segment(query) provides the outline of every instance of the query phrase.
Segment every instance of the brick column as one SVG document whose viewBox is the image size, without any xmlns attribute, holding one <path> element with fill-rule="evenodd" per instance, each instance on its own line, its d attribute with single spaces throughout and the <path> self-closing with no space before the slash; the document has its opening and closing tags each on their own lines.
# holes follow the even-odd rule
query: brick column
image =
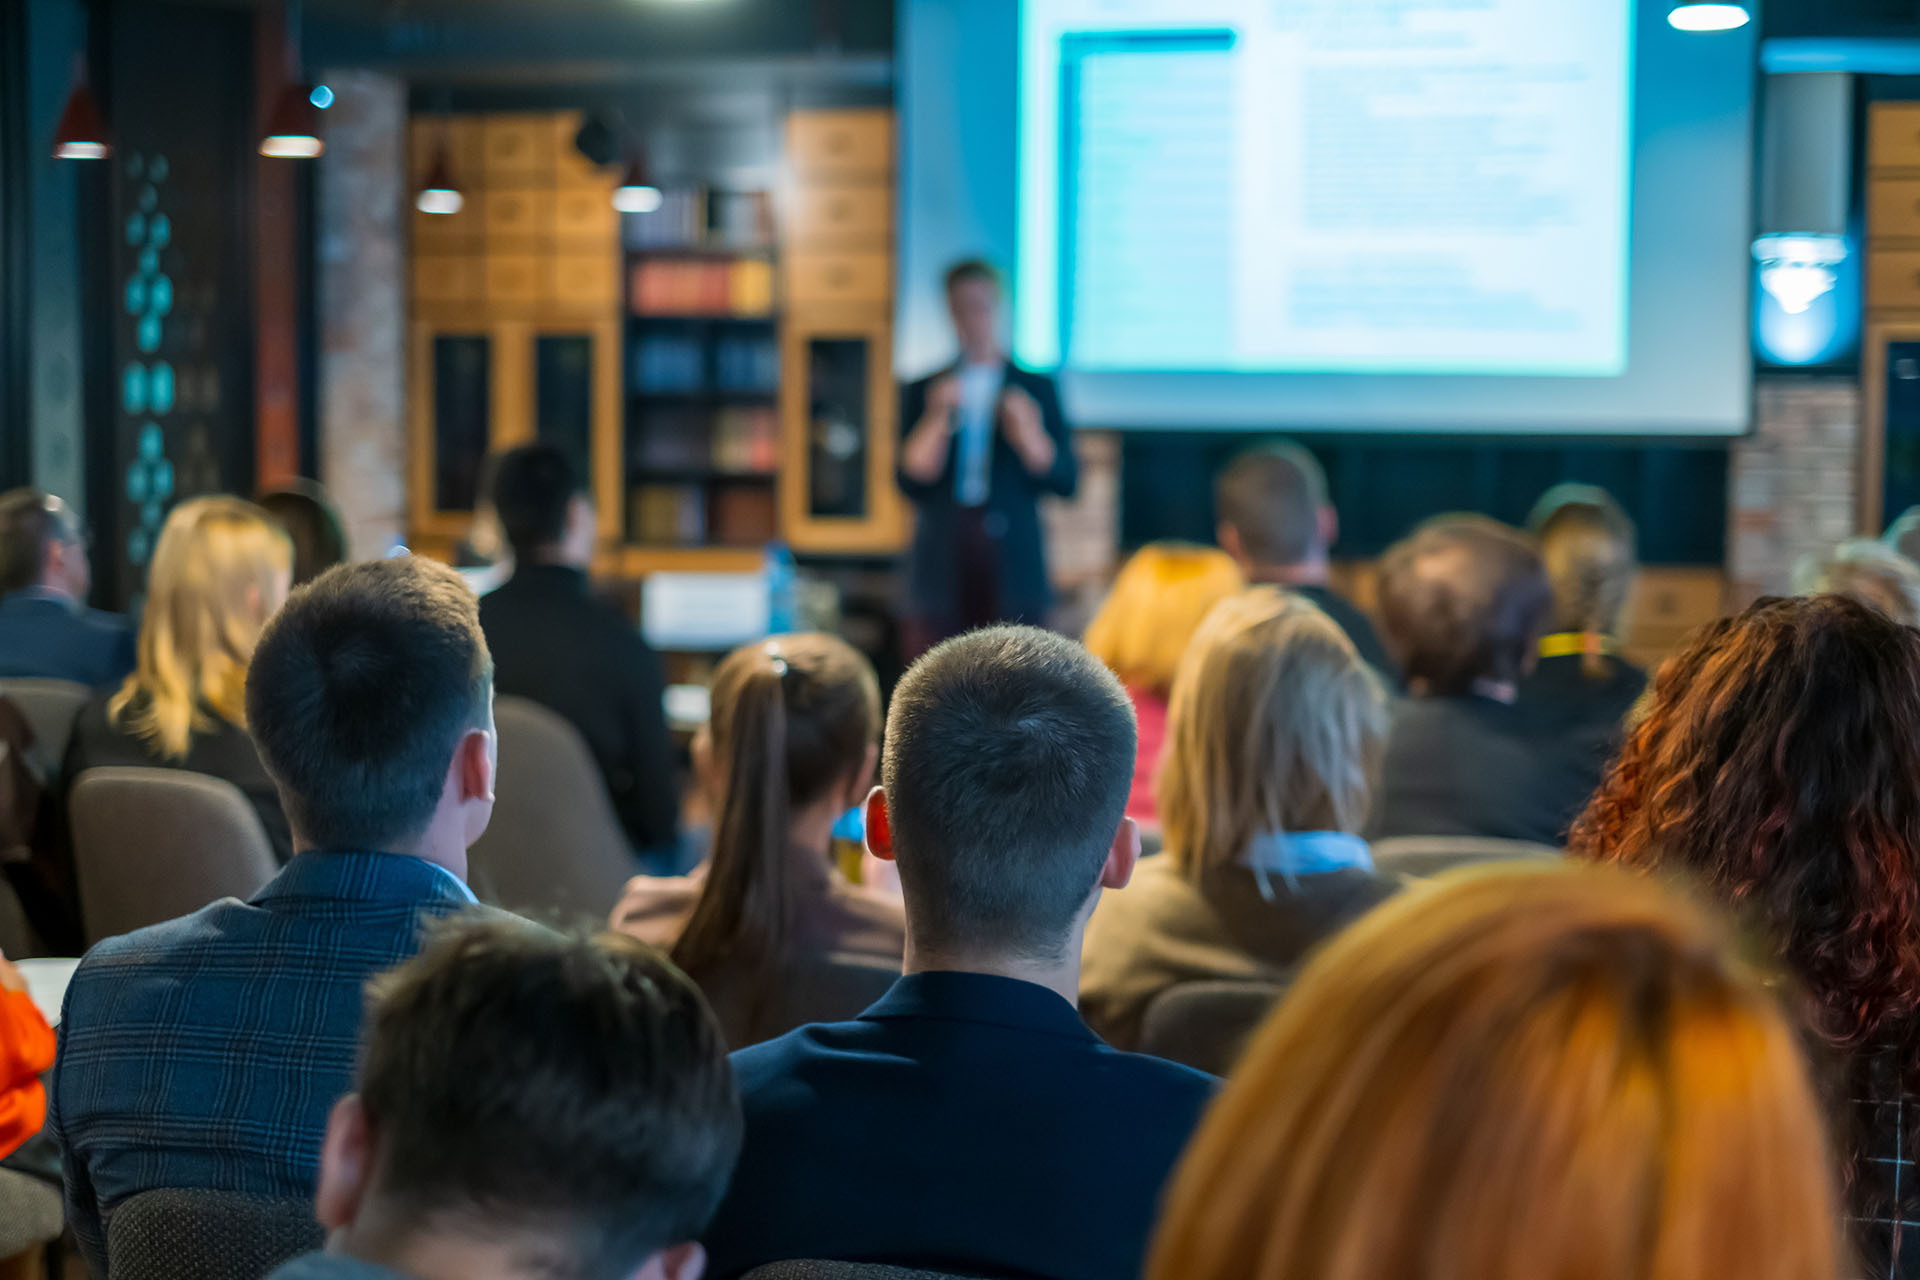
<svg viewBox="0 0 1920 1280">
<path fill-rule="evenodd" d="M 1805 557 L 1823 556 L 1856 531 L 1860 406 L 1859 383 L 1849 378 L 1763 377 L 1756 388 L 1755 432 L 1730 447 L 1727 567 L 1733 605 L 1742 606 L 1760 595 L 1788 592 L 1795 564 Z"/>
<path fill-rule="evenodd" d="M 318 392 L 320 478 L 341 506 L 354 558 L 382 556 L 404 532 L 406 504 L 405 243 L 410 196 L 406 175 L 407 102 L 405 82 L 375 72 L 331 72 L 325 80 L 336 92 L 335 105 L 325 113 L 326 151 L 319 163 L 316 243 L 319 261 L 320 341 Z"/>
</svg>

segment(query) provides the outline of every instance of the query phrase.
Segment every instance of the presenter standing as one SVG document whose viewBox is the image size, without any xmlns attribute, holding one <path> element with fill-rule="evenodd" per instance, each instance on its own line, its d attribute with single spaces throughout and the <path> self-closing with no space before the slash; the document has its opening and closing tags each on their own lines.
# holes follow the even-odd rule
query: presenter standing
<svg viewBox="0 0 1920 1280">
<path fill-rule="evenodd" d="M 1053 379 L 1014 364 L 1001 341 L 1002 291 L 998 272 L 987 262 L 968 259 L 948 269 L 945 289 L 960 353 L 954 363 L 903 388 L 900 414 L 904 435 L 898 466 L 899 485 L 917 507 L 918 521 L 909 561 L 909 604 L 905 635 L 909 658 L 961 631 L 1003 620 L 1043 624 L 1052 602 L 1037 500 L 1046 493 L 1070 498 L 1077 485 L 1077 464 Z"/>
</svg>

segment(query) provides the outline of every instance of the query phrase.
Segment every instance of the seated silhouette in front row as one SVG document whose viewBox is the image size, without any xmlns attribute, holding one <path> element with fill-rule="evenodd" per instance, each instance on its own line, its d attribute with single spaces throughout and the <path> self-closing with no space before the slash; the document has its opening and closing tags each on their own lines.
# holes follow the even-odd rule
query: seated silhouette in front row
<svg viewBox="0 0 1920 1280">
<path fill-rule="evenodd" d="M 82 961 L 66 993 L 50 1110 L 65 1169 L 67 1218 L 95 1275 L 106 1275 L 106 1222 L 119 1202 L 159 1188 L 202 1189 L 304 1200 L 312 1194 L 328 1107 L 351 1086 L 367 979 L 418 950 L 421 921 L 474 907 L 465 879 L 467 849 L 484 830 L 493 809 L 492 672 L 472 593 L 453 569 L 410 556 L 342 566 L 295 593 L 263 633 L 252 657 L 245 711 L 262 759 L 280 789 L 298 852 L 249 903 L 226 898 L 187 916 L 102 942 Z"/>
<path fill-rule="evenodd" d="M 578 941 L 514 920 L 453 925 L 415 960 L 377 981 L 358 1090 L 337 1103 L 329 1125 L 314 1208 L 332 1236 L 327 1250 L 287 1263 L 273 1280 L 508 1280 L 515 1277 L 573 1277 L 579 1280 L 699 1280 L 704 1260 L 698 1237 L 725 1188 L 740 1142 L 740 1112 L 719 1029 L 695 986 L 654 950 L 619 934 Z"/>
<path fill-rule="evenodd" d="M 876 856 L 897 861 L 907 910 L 906 976 L 856 1021 L 811 1025 L 733 1055 L 747 1126 L 740 1165 L 706 1240 L 714 1274 L 724 1280 L 771 1261 L 806 1258 L 894 1263 L 974 1274 L 1046 1276 L 1056 1280 L 1130 1280 L 1137 1275 L 1162 1184 L 1214 1090 L 1214 1078 L 1168 1062 L 1118 1052 L 1098 1040 L 1075 1013 L 1082 935 L 1102 889 L 1125 886 L 1138 856 L 1138 832 L 1125 816 L 1136 737 L 1129 699 L 1117 680 L 1076 643 L 1027 627 L 991 627 L 945 642 L 909 669 L 893 698 L 880 789 L 867 800 L 867 839 Z"/>
</svg>

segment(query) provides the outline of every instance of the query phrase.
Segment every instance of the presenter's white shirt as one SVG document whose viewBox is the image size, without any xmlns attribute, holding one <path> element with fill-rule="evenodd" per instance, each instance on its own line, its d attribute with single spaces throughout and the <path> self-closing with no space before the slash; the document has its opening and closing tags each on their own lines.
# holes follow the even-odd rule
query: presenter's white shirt
<svg viewBox="0 0 1920 1280">
<path fill-rule="evenodd" d="M 962 506 L 977 507 L 985 504 L 990 494 L 992 449 L 997 406 L 1004 379 L 1004 364 L 996 362 L 963 364 L 959 370 L 960 392 L 959 406 L 955 412 L 955 499 Z"/>
</svg>

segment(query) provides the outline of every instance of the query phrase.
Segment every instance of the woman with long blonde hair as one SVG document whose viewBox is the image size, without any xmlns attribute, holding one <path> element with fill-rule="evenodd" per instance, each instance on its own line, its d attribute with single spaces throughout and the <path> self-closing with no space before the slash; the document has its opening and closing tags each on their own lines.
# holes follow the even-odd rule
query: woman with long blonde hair
<svg viewBox="0 0 1920 1280">
<path fill-rule="evenodd" d="M 260 507 L 235 497 L 213 496 L 185 501 L 172 511 L 162 529 L 149 570 L 146 603 L 138 639 L 136 669 L 116 691 L 99 696 L 81 713 L 63 774 L 69 781 L 91 766 L 171 767 L 220 777 L 237 785 L 253 804 L 281 862 L 291 857 L 291 839 L 275 788 L 259 760 L 247 730 L 244 701 L 247 669 L 260 632 L 289 594 L 293 550 L 286 534 Z"/>
<path fill-rule="evenodd" d="M 1149 1258 L 1147 1280 L 1657 1280 L 1834 1280 L 1840 1256 L 1837 1207 L 1818 1105 L 1795 1038 L 1764 979 L 1741 962 L 1721 920 L 1654 882 L 1616 871 L 1546 863 L 1458 871 L 1412 889 L 1359 922 L 1320 953 L 1260 1031 L 1175 1171 Z"/>
<path fill-rule="evenodd" d="M 1085 647 L 1118 677 L 1134 702 L 1138 727 L 1137 764 L 1126 814 L 1148 831 L 1157 830 L 1160 822 L 1155 796 L 1155 776 L 1163 754 L 1170 692 L 1177 669 L 1202 621 L 1216 604 L 1240 591 L 1246 585 L 1240 568 L 1223 550 L 1169 540 L 1146 545 L 1127 560 L 1084 636 Z"/>
<path fill-rule="evenodd" d="M 1226 978 L 1283 979 L 1311 947 L 1394 891 L 1392 882 L 1375 875 L 1369 848 L 1358 833 L 1367 819 L 1388 726 L 1382 683 L 1338 625 L 1308 600 L 1274 587 L 1258 587 L 1215 606 L 1196 633 L 1173 682 L 1167 751 L 1158 784 L 1165 853 L 1142 863 L 1127 889 L 1102 895 L 1086 936 L 1080 1006 L 1090 1025 L 1119 1048 L 1137 1047 L 1147 1006 L 1162 992 L 1184 981 Z"/>
</svg>

